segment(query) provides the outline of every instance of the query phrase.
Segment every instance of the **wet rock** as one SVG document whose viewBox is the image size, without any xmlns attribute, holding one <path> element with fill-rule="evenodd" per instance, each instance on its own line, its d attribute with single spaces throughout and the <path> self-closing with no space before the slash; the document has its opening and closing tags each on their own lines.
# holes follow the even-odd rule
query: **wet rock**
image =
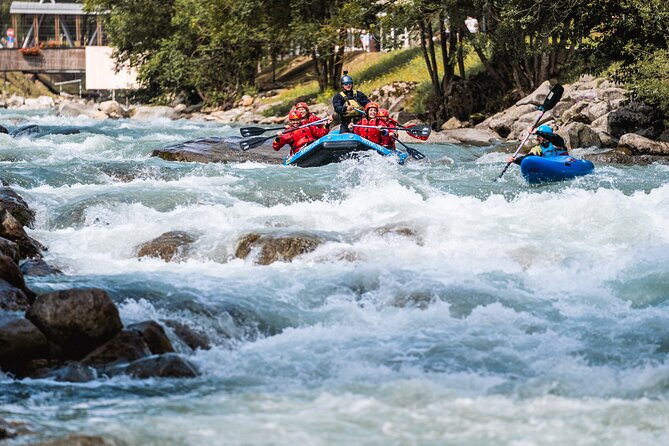
<svg viewBox="0 0 669 446">
<path fill-rule="evenodd" d="M 117 308 L 103 289 L 88 288 L 90 289 L 72 289 L 53 292 L 39 295 L 25 316 L 31 321 L 45 334 L 48 339 L 58 345 L 63 347 L 65 355 L 69 358 L 80 358 L 101 344 L 111 339 L 122 329 L 122 325 Z"/>
<path fill-rule="evenodd" d="M 378 228 L 374 231 L 377 235 L 384 236 L 391 235 L 405 237 L 414 240 L 417 244 L 422 244 L 423 241 L 421 236 L 413 228 L 406 226 L 391 225 L 387 225 L 382 227 Z"/>
<path fill-rule="evenodd" d="M 141 332 L 133 330 L 122 330 L 109 341 L 101 345 L 87 355 L 81 362 L 82 364 L 100 368 L 108 367 L 122 363 L 127 363 L 145 357 L 150 356 L 151 352 L 143 337 Z"/>
<path fill-rule="evenodd" d="M 144 322 L 138 323 L 127 326 L 126 329 L 135 331 L 141 334 L 145 342 L 149 348 L 152 354 L 160 354 L 174 352 L 175 350 L 165 331 L 161 325 L 154 321 L 146 321 Z"/>
<path fill-rule="evenodd" d="M 642 103 L 632 102 L 626 106 L 614 111 L 609 114 L 608 121 L 608 133 L 617 138 L 628 133 L 634 133 L 650 139 L 656 139 L 664 130 L 664 124 L 661 114 L 655 109 Z"/>
<path fill-rule="evenodd" d="M 161 118 L 165 118 L 169 119 L 174 120 L 179 118 L 179 114 L 171 107 L 165 106 L 140 106 L 135 108 L 130 111 L 130 115 L 133 119 L 142 120 L 153 120 Z"/>
<path fill-rule="evenodd" d="M 8 134 L 9 132 L 7 128 L 1 125 L 0 126 L 0 134 Z"/>
<path fill-rule="evenodd" d="M 16 243 L 19 247 L 21 258 L 32 257 L 41 257 L 41 252 L 44 248 L 40 243 L 28 236 L 23 228 L 23 225 L 9 212 L 3 208 L 0 208 L 0 237 L 4 238 Z"/>
<path fill-rule="evenodd" d="M 61 382 L 67 382 L 80 383 L 92 381 L 98 378 L 97 372 L 93 367 L 76 362 L 72 362 L 62 367 L 50 370 L 37 377 L 42 378 L 46 378 Z"/>
<path fill-rule="evenodd" d="M 500 139 L 498 134 L 490 130 L 486 130 L 473 128 L 462 128 L 460 129 L 456 129 L 440 132 L 440 133 L 456 140 L 463 144 L 477 145 L 484 146 L 489 145 L 493 142 Z"/>
<path fill-rule="evenodd" d="M 36 296 L 26 286 L 22 272 L 12 258 L 0 254 L 0 278 L 11 285 L 24 291 L 29 297 L 33 298 Z"/>
<path fill-rule="evenodd" d="M 596 154 L 590 154 L 583 156 L 583 158 L 591 161 L 596 164 L 609 164 L 632 165 L 648 165 L 654 163 L 669 164 L 669 157 L 663 156 L 645 155 L 633 156 L 621 150 L 612 150 L 612 151 Z"/>
<path fill-rule="evenodd" d="M 211 348 L 211 344 L 207 336 L 204 332 L 197 330 L 177 321 L 171 320 L 164 320 L 165 325 L 169 327 L 179 339 L 180 339 L 189 347 L 193 350 L 201 349 L 203 350 L 207 350 Z"/>
<path fill-rule="evenodd" d="M 568 148 L 574 149 L 584 147 L 601 147 L 601 142 L 597 133 L 584 123 L 576 122 L 572 122 L 559 130 L 556 133 L 563 137 Z"/>
<path fill-rule="evenodd" d="M 125 369 L 123 373 L 139 379 L 156 378 L 194 378 L 200 376 L 197 367 L 179 355 L 174 353 L 165 353 L 167 354 L 140 359 L 129 364 Z"/>
<path fill-rule="evenodd" d="M 58 115 L 64 117 L 76 117 L 83 116 L 91 118 L 95 118 L 99 117 L 100 113 L 95 106 L 91 106 L 75 102 L 64 101 L 60 105 L 58 111 Z"/>
<path fill-rule="evenodd" d="M 63 275 L 62 271 L 47 264 L 44 260 L 40 259 L 30 259 L 26 260 L 20 264 L 20 268 L 24 276 L 38 276 L 59 275 Z"/>
<path fill-rule="evenodd" d="M 109 117 L 115 119 L 124 118 L 128 116 L 127 111 L 116 101 L 104 101 L 99 104 L 99 109 Z"/>
<path fill-rule="evenodd" d="M 21 372 L 26 362 L 35 359 L 49 356 L 50 352 L 49 344 L 43 333 L 33 324 L 28 320 L 11 313 L 4 313 L 0 312 L 0 369 L 14 373 Z"/>
<path fill-rule="evenodd" d="M 30 446 L 121 446 L 122 443 L 119 443 L 113 440 L 97 436 L 81 435 L 71 435 L 69 436 L 60 438 L 42 442 L 33 444 Z"/>
<path fill-rule="evenodd" d="M 21 258 L 19 246 L 15 243 L 5 238 L 0 237 L 0 255 L 7 256 L 11 258 L 17 263 Z"/>
<path fill-rule="evenodd" d="M 318 237 L 308 234 L 291 234 L 287 235 L 277 234 L 265 234 L 251 233 L 243 236 L 239 240 L 235 252 L 235 256 L 239 258 L 246 258 L 253 252 L 258 255 L 254 255 L 255 263 L 262 265 L 268 265 L 276 261 L 289 261 L 298 256 L 315 250 L 324 240 Z"/>
<path fill-rule="evenodd" d="M 0 280 L 0 310 L 15 311 L 25 311 L 30 307 L 31 301 L 22 290 L 8 283 L 4 280 Z"/>
<path fill-rule="evenodd" d="M 14 216 L 22 226 L 32 227 L 35 219 L 35 213 L 29 207 L 22 197 L 9 187 L 2 187 L 0 190 L 0 207 L 4 208 Z"/>
<path fill-rule="evenodd" d="M 189 246 L 197 239 L 185 231 L 171 231 L 163 234 L 157 238 L 143 244 L 138 247 L 137 252 L 137 257 L 153 257 L 160 258 L 166 262 L 174 260 L 182 260 L 187 258 Z"/>
<path fill-rule="evenodd" d="M 247 151 L 242 151 L 239 147 L 239 142 L 242 138 L 233 137 L 223 138 L 213 137 L 189 141 L 154 150 L 151 155 L 169 161 L 194 162 L 208 163 L 211 162 L 226 163 L 250 161 L 267 163 L 278 164 L 282 161 L 285 154 L 278 151 L 274 151 L 271 146 L 272 142 L 270 138 L 265 144 Z"/>
<path fill-rule="evenodd" d="M 427 309 L 436 299 L 432 293 L 423 291 L 412 291 L 410 292 L 401 293 L 394 298 L 393 305 L 400 308 L 417 308 L 423 310 Z"/>
<path fill-rule="evenodd" d="M 26 434 L 31 432 L 25 427 L 25 423 L 19 422 L 7 421 L 0 418 L 0 441 L 7 439 L 14 438 L 20 435 Z"/>
<path fill-rule="evenodd" d="M 666 142 L 654 141 L 637 134 L 629 133 L 631 134 L 625 134 L 620 138 L 618 146 L 619 150 L 623 150 L 626 149 L 630 151 L 632 155 L 646 155 L 669 156 L 669 143 Z"/>
</svg>

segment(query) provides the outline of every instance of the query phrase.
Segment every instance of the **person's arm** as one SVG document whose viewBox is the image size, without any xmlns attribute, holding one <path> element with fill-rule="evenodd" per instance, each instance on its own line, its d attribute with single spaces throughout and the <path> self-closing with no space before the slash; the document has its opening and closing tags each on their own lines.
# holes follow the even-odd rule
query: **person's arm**
<svg viewBox="0 0 669 446">
<path fill-rule="evenodd" d="M 339 94 L 336 94 L 333 99 L 333 105 L 335 112 L 341 115 L 342 114 L 346 112 L 346 107 L 347 107 L 343 97 Z"/>
<path fill-rule="evenodd" d="M 363 107 L 369 103 L 370 102 L 371 102 L 369 98 L 363 93 L 361 91 L 357 91 L 357 102 Z"/>
<path fill-rule="evenodd" d="M 278 151 L 282 147 L 287 144 L 288 144 L 292 141 L 293 133 L 291 132 L 292 133 L 279 134 L 274 140 L 272 146 L 274 150 Z"/>
</svg>

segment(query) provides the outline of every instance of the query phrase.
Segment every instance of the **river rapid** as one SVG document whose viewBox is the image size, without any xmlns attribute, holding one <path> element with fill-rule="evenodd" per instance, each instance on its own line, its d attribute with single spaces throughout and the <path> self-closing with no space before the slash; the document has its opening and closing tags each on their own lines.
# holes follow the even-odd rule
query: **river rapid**
<svg viewBox="0 0 669 446">
<path fill-rule="evenodd" d="M 529 187 L 514 164 L 501 182 L 493 182 L 508 156 L 500 148 L 429 144 L 413 146 L 427 155 L 429 163 L 410 161 L 404 166 L 378 156 L 305 170 L 257 163 L 225 164 L 176 163 L 150 157 L 153 149 L 197 137 L 238 135 L 238 128 L 202 122 L 64 119 L 44 112 L 0 111 L 0 122 L 9 128 L 27 124 L 80 128 L 81 134 L 12 139 L 0 134 L 0 175 L 38 212 L 35 228 L 28 233 L 48 247 L 44 259 L 67 275 L 26 278 L 36 292 L 79 287 L 104 287 L 119 307 L 124 324 L 153 319 L 176 319 L 205 330 L 216 346 L 189 356 L 203 374 L 191 380 L 113 378 L 78 384 L 39 380 L 16 381 L 0 373 L 0 418 L 25 421 L 35 433 L 11 444 L 75 433 L 98 435 L 134 445 L 660 445 L 669 437 L 669 166 L 597 166 L 594 174 L 573 181 Z M 233 256 L 238 238 L 251 231 L 323 234 L 329 241 L 291 263 L 277 262 L 264 267 Z M 172 263 L 135 257 L 136 246 L 174 229 L 198 236 L 187 261 Z M 379 228 L 405 228 L 393 233 Z"/>
</svg>

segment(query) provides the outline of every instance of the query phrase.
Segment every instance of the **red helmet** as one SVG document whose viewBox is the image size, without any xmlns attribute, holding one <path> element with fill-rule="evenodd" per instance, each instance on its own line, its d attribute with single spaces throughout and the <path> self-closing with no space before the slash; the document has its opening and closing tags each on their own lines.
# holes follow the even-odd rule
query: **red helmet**
<svg viewBox="0 0 669 446">
<path fill-rule="evenodd" d="M 302 120 L 302 117 L 300 113 L 296 110 L 292 110 L 289 114 L 288 116 L 288 120 L 290 121 L 297 120 Z"/>
<path fill-rule="evenodd" d="M 388 118 L 389 116 L 389 112 L 387 109 L 381 108 L 378 110 L 377 117 L 382 118 Z"/>
<path fill-rule="evenodd" d="M 371 108 L 376 108 L 378 113 L 379 108 L 378 104 L 374 102 L 369 102 L 365 107 L 364 111 L 366 112 Z"/>
<path fill-rule="evenodd" d="M 295 109 L 301 108 L 305 108 L 308 114 L 309 112 L 309 108 L 306 102 L 299 102 L 295 105 Z"/>
</svg>

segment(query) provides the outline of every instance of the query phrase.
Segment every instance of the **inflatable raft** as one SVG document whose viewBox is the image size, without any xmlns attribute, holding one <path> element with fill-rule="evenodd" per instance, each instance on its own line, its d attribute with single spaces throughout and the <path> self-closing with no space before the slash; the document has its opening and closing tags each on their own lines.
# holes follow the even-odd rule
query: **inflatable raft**
<svg viewBox="0 0 669 446">
<path fill-rule="evenodd" d="M 285 158 L 283 164 L 287 166 L 312 167 L 316 167 L 338 162 L 347 159 L 355 158 L 367 152 L 376 152 L 384 156 L 397 156 L 399 164 L 404 164 L 408 155 L 398 150 L 391 150 L 370 141 L 352 133 L 331 133 L 311 143 L 295 154 Z"/>
<path fill-rule="evenodd" d="M 591 173 L 594 169 L 593 163 L 586 160 L 581 160 L 568 156 L 561 156 L 544 158 L 539 156 L 527 156 L 522 160 L 520 168 L 522 174 L 527 181 L 532 184 L 546 182 L 550 182 L 566 180 Z"/>
</svg>

